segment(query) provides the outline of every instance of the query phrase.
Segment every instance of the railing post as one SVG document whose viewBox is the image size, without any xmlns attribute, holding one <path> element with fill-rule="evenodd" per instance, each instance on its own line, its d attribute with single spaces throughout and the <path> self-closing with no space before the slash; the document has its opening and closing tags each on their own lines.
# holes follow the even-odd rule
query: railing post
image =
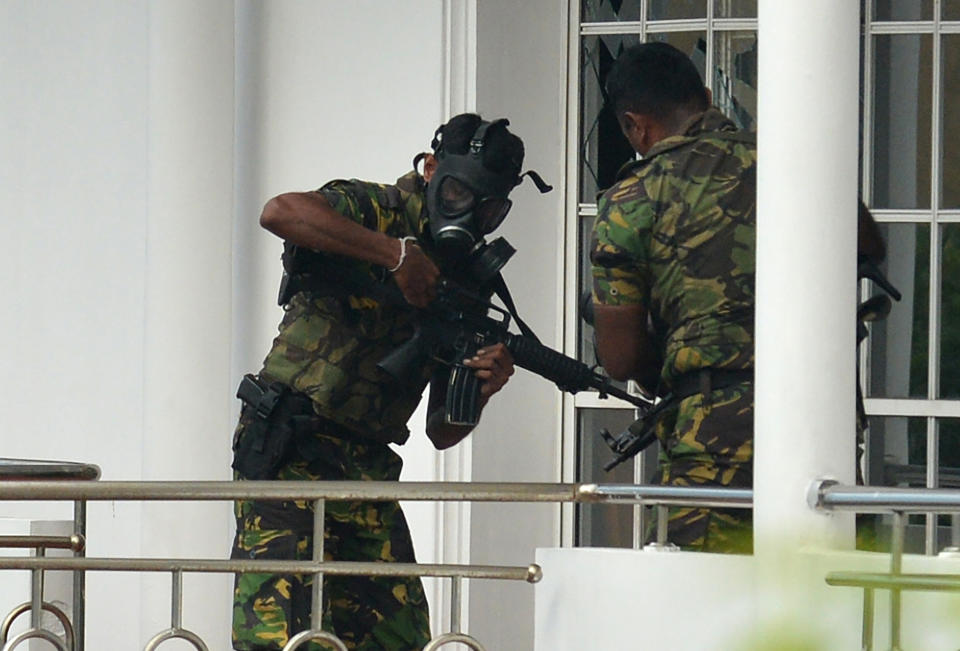
<svg viewBox="0 0 960 651">
<path fill-rule="evenodd" d="M 313 553 L 312 559 L 316 562 L 323 562 L 325 552 L 324 547 L 325 523 L 325 500 L 317 499 L 314 506 Z M 322 630 L 323 604 L 323 572 L 319 571 L 314 574 L 312 590 L 311 629 L 317 631 Z"/>
<path fill-rule="evenodd" d="M 465 646 L 474 651 L 485 651 L 483 645 L 472 636 L 462 633 L 461 629 L 462 597 L 462 586 L 463 576 L 456 575 L 452 577 L 451 590 L 451 617 L 450 632 L 431 639 L 422 651 L 434 651 L 449 644 L 458 643 Z"/>
<path fill-rule="evenodd" d="M 161 632 L 149 640 L 143 651 L 153 651 L 163 642 L 170 639 L 181 639 L 190 642 L 197 651 L 208 651 L 208 648 L 200 637 L 191 631 L 182 628 L 182 569 L 176 569 L 172 571 L 171 584 L 171 628 Z"/>
<path fill-rule="evenodd" d="M 31 611 L 30 620 L 32 629 L 41 629 L 43 602 L 43 586 L 44 574 L 43 570 L 37 569 L 31 572 L 32 583 L 31 598 Z M 39 559 L 45 556 L 45 547 L 36 547 L 36 555 Z"/>
<path fill-rule="evenodd" d="M 178 629 L 182 628 L 182 571 L 177 570 L 172 573 L 171 600 L 171 628 Z"/>
<path fill-rule="evenodd" d="M 902 511 L 894 511 L 891 536 L 891 560 L 890 573 L 894 578 L 902 573 L 902 561 L 904 546 L 904 532 L 905 516 Z M 890 597 L 890 627 L 891 651 L 901 651 L 900 641 L 901 631 L 901 590 L 893 586 Z"/>
<path fill-rule="evenodd" d="M 644 551 L 678 551 L 680 548 L 668 541 L 669 507 L 664 504 L 655 504 L 656 516 L 656 542 L 647 544 L 643 547 Z"/>
<path fill-rule="evenodd" d="M 669 512 L 667 507 L 663 505 L 657 505 L 657 542 L 658 546 L 664 546 L 667 542 L 669 517 Z"/>
<path fill-rule="evenodd" d="M 461 590 L 462 584 L 462 576 L 456 576 L 452 578 L 451 591 L 451 624 L 450 628 L 453 633 L 461 633 L 461 613 L 462 609 L 461 604 L 462 594 Z"/>
<path fill-rule="evenodd" d="M 85 651 L 85 574 L 83 570 L 74 570 L 73 575 L 73 627 L 75 634 L 75 651 Z M 86 539 L 86 523 L 87 517 L 86 502 L 78 499 L 74 504 L 74 534 L 80 537 L 85 543 Z M 74 551 L 74 557 L 85 557 L 86 544 L 83 548 Z"/>
<path fill-rule="evenodd" d="M 872 651 L 873 647 L 874 608 L 874 590 L 871 588 L 864 588 L 863 603 L 862 636 L 862 651 Z"/>
</svg>

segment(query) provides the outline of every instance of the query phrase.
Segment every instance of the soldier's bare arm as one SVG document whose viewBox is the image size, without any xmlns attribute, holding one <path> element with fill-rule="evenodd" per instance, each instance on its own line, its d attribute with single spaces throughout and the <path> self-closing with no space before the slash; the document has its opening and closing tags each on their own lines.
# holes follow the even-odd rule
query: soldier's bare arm
<svg viewBox="0 0 960 651">
<path fill-rule="evenodd" d="M 482 410 L 492 396 L 502 388 L 515 371 L 512 356 L 503 344 L 499 343 L 479 349 L 474 357 L 463 361 L 465 365 L 475 369 L 477 377 L 481 380 L 480 393 L 480 406 Z M 431 381 L 426 430 L 428 436 L 437 449 L 446 449 L 456 444 L 468 435 L 473 428 L 469 426 L 453 425 L 444 422 L 444 409 L 446 394 L 446 383 L 443 377 Z"/>
<path fill-rule="evenodd" d="M 321 194 L 314 192 L 292 192 L 279 195 L 266 202 L 260 218 L 260 226 L 287 241 L 316 250 L 350 257 L 393 269 L 400 261 L 403 246 L 398 239 L 370 229 L 336 212 Z M 395 280 L 409 303 L 424 308 L 434 297 L 439 271 L 434 263 L 413 242 L 407 242 L 403 263 L 394 273 Z"/>
<path fill-rule="evenodd" d="M 596 347 L 599 361 L 611 378 L 618 380 L 634 379 L 647 388 L 656 387 L 656 378 L 660 371 L 657 353 L 648 335 L 647 326 L 648 320 L 646 307 L 638 304 L 618 305 L 594 304 L 594 322 L 596 333 Z"/>
</svg>

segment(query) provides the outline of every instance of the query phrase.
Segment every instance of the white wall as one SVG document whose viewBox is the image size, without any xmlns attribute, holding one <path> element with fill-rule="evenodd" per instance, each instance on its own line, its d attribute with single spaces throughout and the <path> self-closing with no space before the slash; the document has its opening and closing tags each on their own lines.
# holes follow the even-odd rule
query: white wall
<svg viewBox="0 0 960 651">
<path fill-rule="evenodd" d="M 281 242 L 258 227 L 256 221 L 265 200 L 283 191 L 314 189 L 333 178 L 358 178 L 390 183 L 410 169 L 413 155 L 427 147 L 441 116 L 441 0 L 418 3 L 415 9 L 367 0 L 345 3 L 286 0 L 267 3 L 244 0 L 238 1 L 237 104 L 238 141 L 236 198 L 238 219 L 235 233 L 237 257 L 235 268 L 237 310 L 235 326 L 237 373 L 258 369 L 282 314 L 276 305 Z"/>
<path fill-rule="evenodd" d="M 62 459 L 98 463 L 110 479 L 134 479 L 141 476 L 144 423 L 145 312 L 147 206 L 148 10 L 144 2 L 35 2 L 25 0 L 0 2 L 0 270 L 4 308 L 0 312 L 0 354 L 6 371 L 0 374 L 0 454 L 8 457 Z M 137 648 L 138 626 L 115 628 L 113 621 L 137 622 L 140 596 L 133 576 L 100 574 L 88 578 L 89 625 L 104 632 L 90 638 L 91 648 L 107 649 L 108 626 L 119 648 Z M 128 555 L 140 552 L 139 505 L 106 503 L 90 505 L 90 555 Z M 0 515 L 46 519 L 72 517 L 71 506 L 50 504 L 3 504 Z M 108 600 L 119 593 L 123 598 L 111 604 Z"/>
<path fill-rule="evenodd" d="M 521 315 L 546 345 L 562 350 L 563 299 L 562 294 L 564 134 L 565 126 L 561 110 L 566 91 L 566 4 L 549 0 L 516 3 L 509 0 L 483 0 L 477 3 L 477 109 L 486 117 L 509 117 L 512 130 L 524 140 L 526 151 L 524 168 L 537 170 L 556 190 L 542 196 L 528 179 L 510 195 L 515 205 L 500 231 L 518 251 L 503 272 Z M 519 369 L 501 393 L 492 400 L 473 438 L 473 479 L 478 481 L 545 482 L 560 481 L 559 437 L 562 395 L 551 382 Z M 535 549 L 559 544 L 559 509 L 554 505 L 482 503 L 472 506 L 471 531 L 471 562 L 524 565 L 533 561 Z M 470 630 L 490 649 L 529 649 L 533 647 L 533 587 L 519 582 L 473 581 L 470 588 Z"/>
<path fill-rule="evenodd" d="M 230 374 L 231 275 L 233 208 L 234 1 L 212 0 L 199 4 L 189 0 L 159 0 L 149 3 L 149 60 L 147 128 L 148 148 L 147 229 L 145 241 L 144 338 L 142 480 L 229 479 L 232 379 Z M 148 503 L 143 505 L 141 554 L 145 556 L 223 558 L 228 552 L 231 527 L 230 505 L 222 502 L 199 503 Z M 223 640 L 231 581 L 227 575 L 189 574 L 183 578 L 183 625 L 211 642 Z M 170 626 L 170 576 L 147 574 L 141 576 L 141 641 Z"/>
<path fill-rule="evenodd" d="M 413 154 L 424 149 L 441 118 L 442 2 L 395 6 L 372 1 L 341 3 L 298 1 L 137 2 L 96 0 L 35 2 L 4 0 L 0 5 L 0 212 L 3 225 L 0 260 L 5 302 L 0 321 L 0 350 L 8 366 L 0 385 L 4 457 L 78 460 L 101 465 L 104 479 L 221 479 L 229 477 L 229 443 L 238 406 L 232 394 L 242 372 L 257 370 L 281 315 L 275 303 L 281 245 L 255 225 L 264 200 L 280 191 L 314 188 L 330 178 L 349 176 L 389 182 L 408 170 Z M 180 505 L 111 503 L 90 505 L 90 556 L 226 556 L 233 526 L 227 504 Z M 141 648 L 148 637 L 169 624 L 169 577 L 98 573 L 88 577 L 88 649 Z M 229 621 L 229 577 L 186 577 L 184 624 L 209 640 L 212 648 L 225 648 Z M 0 516 L 45 519 L 71 516 L 68 505 L 2 504 Z M 430 473 L 433 457 L 413 464 L 415 472 Z"/>
</svg>

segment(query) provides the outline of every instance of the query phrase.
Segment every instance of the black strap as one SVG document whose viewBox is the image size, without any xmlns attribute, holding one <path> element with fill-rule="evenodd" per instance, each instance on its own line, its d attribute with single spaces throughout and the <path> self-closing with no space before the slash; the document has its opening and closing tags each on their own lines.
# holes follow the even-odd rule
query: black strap
<svg viewBox="0 0 960 651">
<path fill-rule="evenodd" d="M 358 440 L 363 439 L 357 433 L 343 425 L 316 413 L 312 400 L 309 396 L 282 383 L 251 374 L 245 374 L 238 388 L 237 397 L 254 410 L 257 417 L 264 421 L 269 420 L 276 410 L 284 418 L 292 418 L 293 424 L 300 427 L 295 430 L 295 435 L 311 434 L 316 431 L 345 440 Z"/>
<path fill-rule="evenodd" d="M 513 300 L 502 274 L 498 272 L 492 283 L 496 294 L 501 300 L 523 334 L 539 343 L 540 341 L 529 326 L 524 322 L 518 314 Z"/>
<path fill-rule="evenodd" d="M 505 127 L 509 125 L 509 120 L 505 118 L 501 118 L 491 122 L 481 121 L 471 138 L 470 143 L 470 153 L 476 156 L 480 155 L 486 142 L 486 135 L 488 130 L 499 125 L 503 125 Z"/>
<path fill-rule="evenodd" d="M 295 391 L 283 383 L 272 381 L 247 373 L 242 379 L 238 388 L 236 396 L 253 409 L 258 417 L 265 420 L 269 418 L 282 402 L 285 409 L 290 413 L 296 415 L 315 415 L 311 399 L 304 394 Z"/>
</svg>

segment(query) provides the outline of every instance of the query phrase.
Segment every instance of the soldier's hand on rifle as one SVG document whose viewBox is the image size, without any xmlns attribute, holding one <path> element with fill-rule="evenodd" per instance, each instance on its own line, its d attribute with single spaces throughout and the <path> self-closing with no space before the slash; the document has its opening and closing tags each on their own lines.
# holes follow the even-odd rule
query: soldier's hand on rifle
<svg viewBox="0 0 960 651">
<path fill-rule="evenodd" d="M 475 373 L 478 379 L 482 380 L 480 391 L 481 402 L 485 404 L 489 398 L 503 387 L 514 372 L 514 363 L 512 355 L 503 343 L 496 344 L 478 349 L 474 357 L 464 360 L 464 365 L 476 369 Z"/>
<path fill-rule="evenodd" d="M 440 274 L 439 270 L 432 260 L 428 257 L 416 243 L 406 242 L 398 267 L 393 272 L 394 280 L 408 302 L 417 307 L 425 307 L 436 297 L 436 287 Z"/>
</svg>

